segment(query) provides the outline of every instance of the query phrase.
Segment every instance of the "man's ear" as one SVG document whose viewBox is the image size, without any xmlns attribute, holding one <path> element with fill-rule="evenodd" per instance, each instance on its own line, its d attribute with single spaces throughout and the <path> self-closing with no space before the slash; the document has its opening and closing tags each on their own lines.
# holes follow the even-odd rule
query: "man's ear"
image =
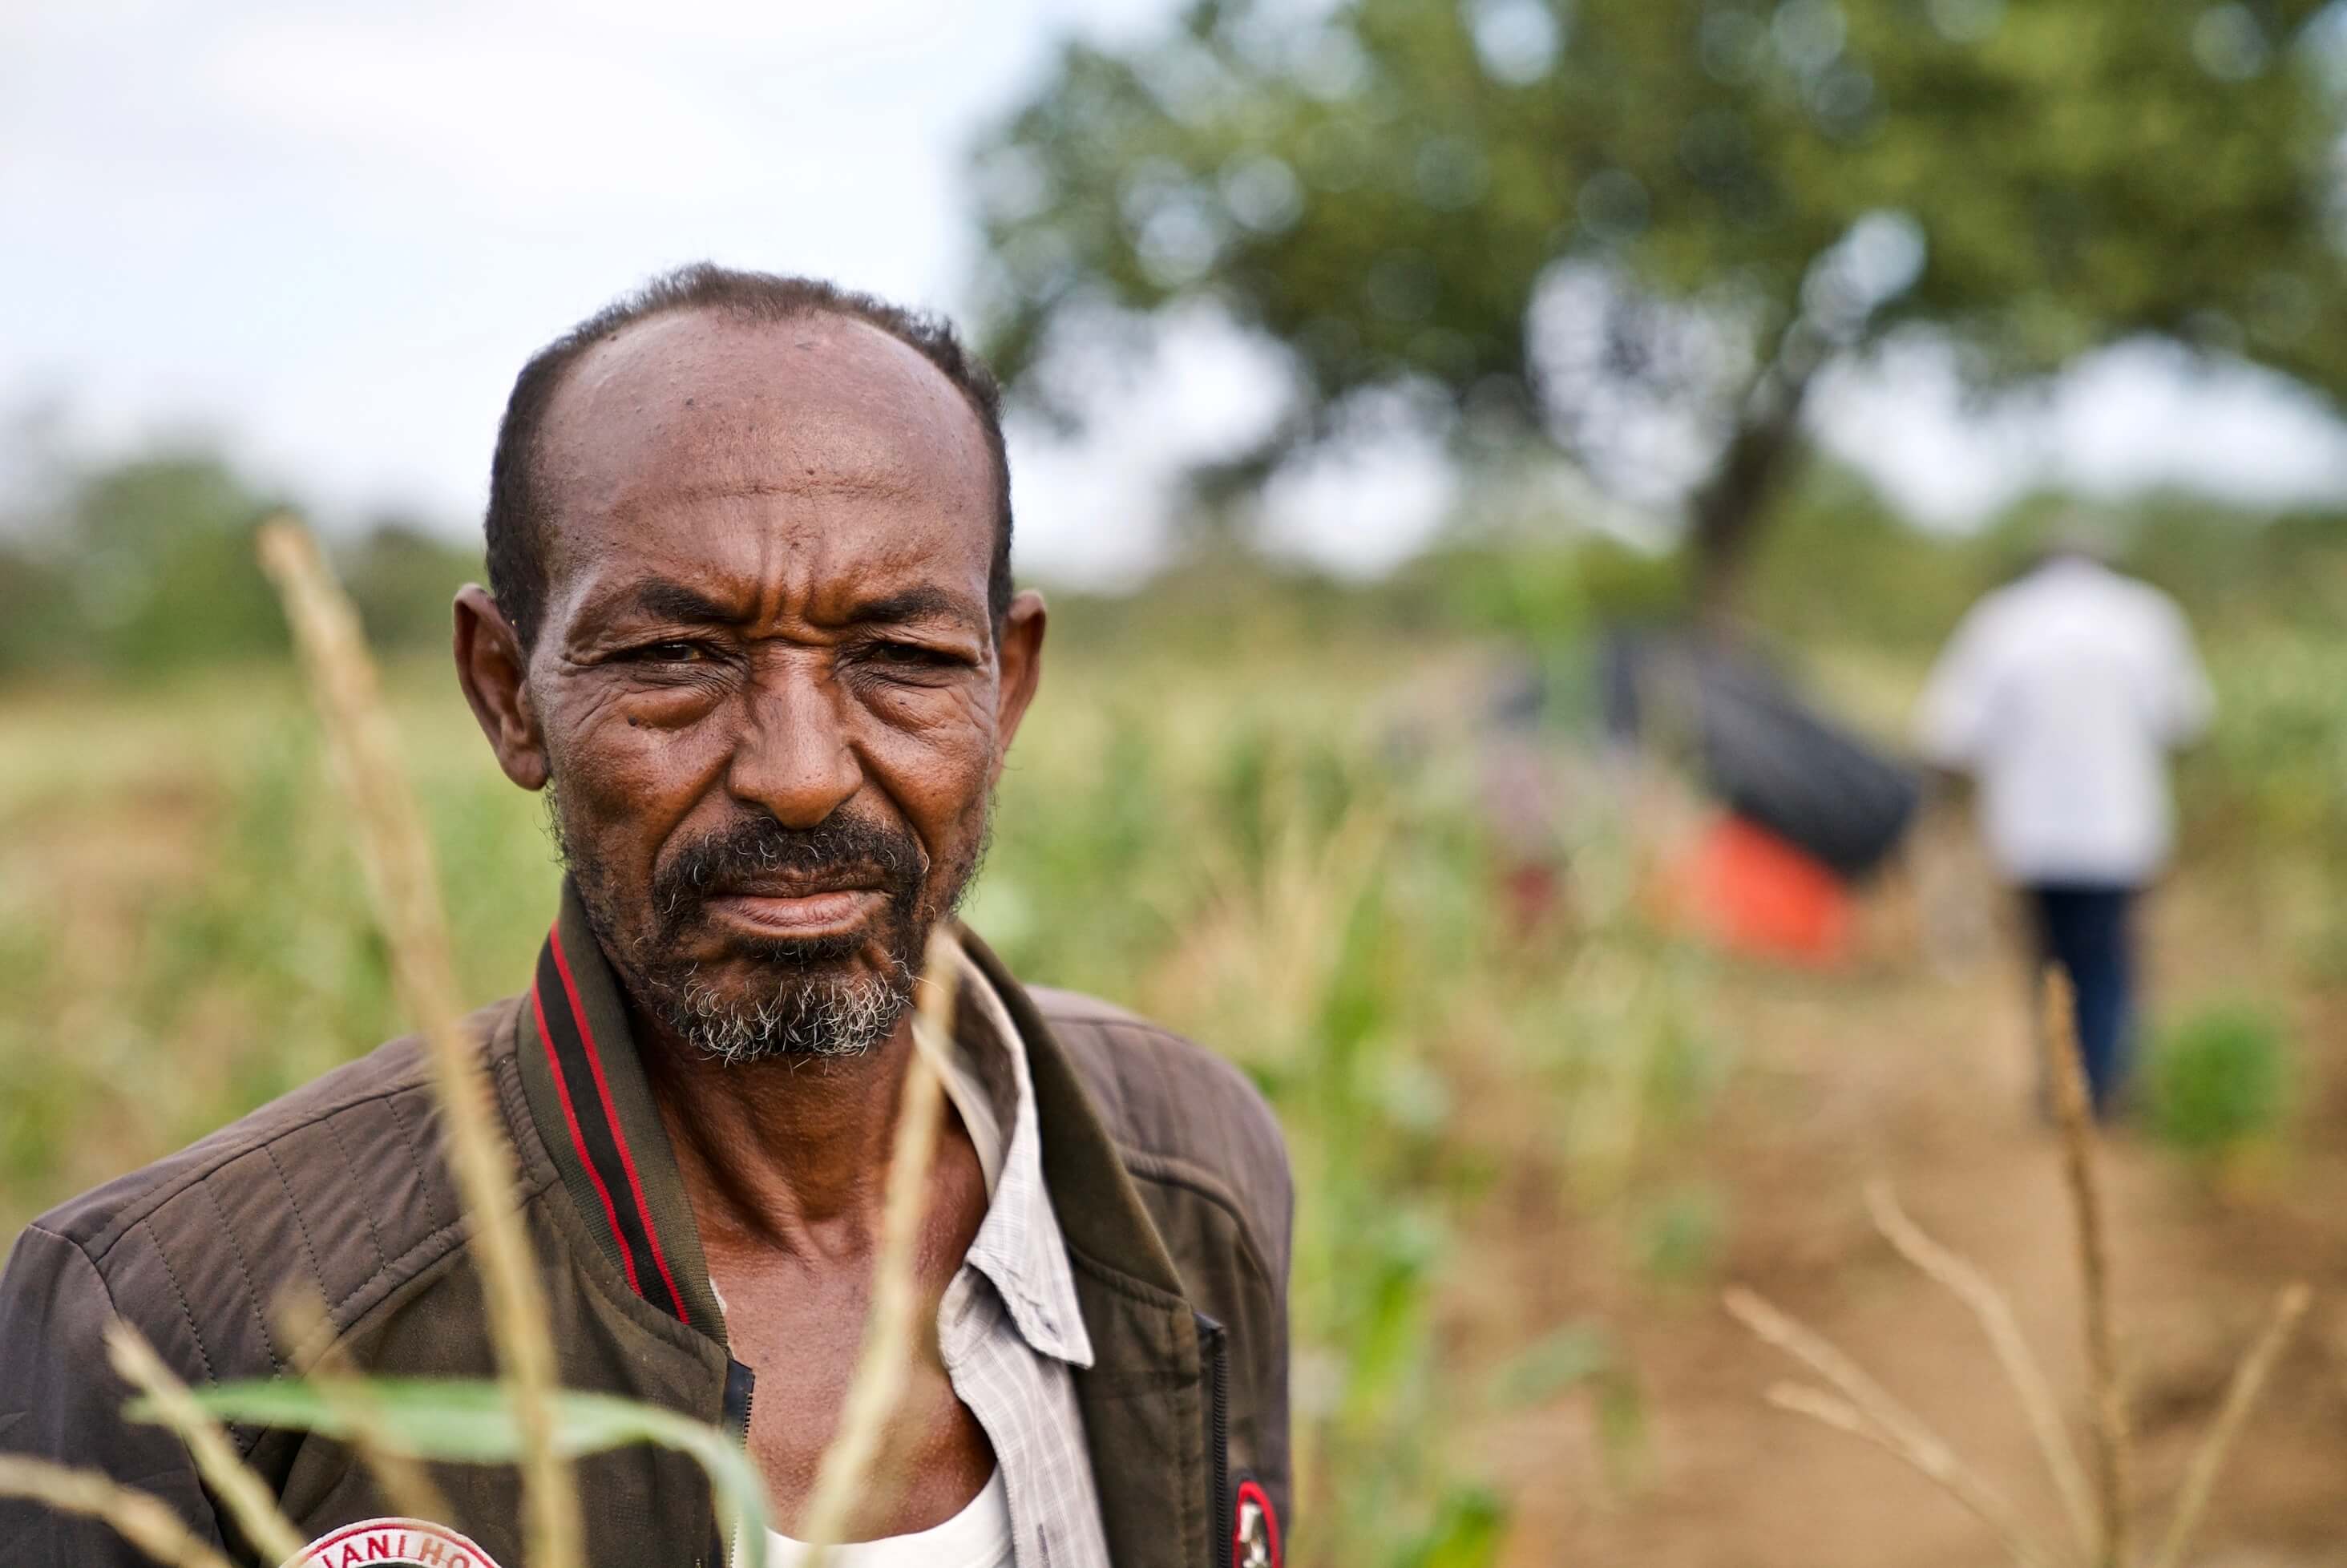
<svg viewBox="0 0 2347 1568">
<path fill-rule="evenodd" d="M 454 604 L 454 654 L 458 680 L 468 703 L 507 776 L 519 787 L 535 792 L 545 785 L 550 774 L 543 735 L 526 695 L 527 658 L 515 630 L 491 595 L 478 585 L 468 584 L 458 592 Z"/>
<path fill-rule="evenodd" d="M 1030 589 L 1015 595 L 1007 611 L 999 641 L 999 678 L 997 721 L 999 742 L 993 766 L 993 777 L 998 781 L 1010 748 L 1040 682 L 1043 645 L 1048 617 L 1042 594 Z"/>
</svg>

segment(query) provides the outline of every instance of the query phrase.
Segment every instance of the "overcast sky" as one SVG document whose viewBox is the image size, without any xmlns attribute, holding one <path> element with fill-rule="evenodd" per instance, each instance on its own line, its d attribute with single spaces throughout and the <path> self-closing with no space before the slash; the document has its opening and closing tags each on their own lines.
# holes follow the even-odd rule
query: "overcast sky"
<svg viewBox="0 0 2347 1568">
<path fill-rule="evenodd" d="M 975 127 L 1031 84 L 1071 28 L 1113 38 L 1156 24 L 1169 0 L 876 0 L 816 5 L 784 0 L 466 0 L 454 4 L 300 5 L 256 0 L 17 0 L 0 5 L 0 410 L 60 398 L 78 439 L 108 448 L 190 427 L 217 434 L 261 474 L 343 518 L 399 507 L 464 528 L 477 517 L 496 418 L 513 373 L 532 349 L 643 275 L 691 258 L 825 274 L 916 303 L 957 307 L 972 246 L 960 163 Z M 1919 515 L 1961 524 L 2045 473 L 2111 494 L 2157 481 L 2198 484 L 2254 502 L 2347 493 L 2347 439 L 2301 399 L 2250 377 L 2214 393 L 2192 388 L 2157 352 L 2132 351 L 2092 365 L 2043 409 L 1969 420 L 1928 362 L 1823 399 L 1822 434 Z M 1165 474 L 1184 454 L 1225 442 L 1275 395 L 1258 355 L 1212 333 L 1196 333 L 1108 409 L 1092 438 L 1071 449 L 1023 439 L 1015 453 L 1023 570 L 1098 579 L 1130 577 L 1160 548 Z M 1369 570 L 1410 548 L 1439 516 L 1449 491 L 1429 463 L 1404 448 L 1322 466 L 1281 487 L 1276 536 L 1333 564 Z"/>
</svg>

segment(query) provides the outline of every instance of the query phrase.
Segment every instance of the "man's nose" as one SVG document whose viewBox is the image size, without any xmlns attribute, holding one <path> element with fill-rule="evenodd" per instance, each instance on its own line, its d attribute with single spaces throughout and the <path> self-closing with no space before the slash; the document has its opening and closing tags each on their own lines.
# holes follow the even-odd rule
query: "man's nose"
<svg viewBox="0 0 2347 1568">
<path fill-rule="evenodd" d="M 728 769 L 727 787 L 737 798 L 765 810 L 785 827 L 809 828 L 825 820 L 861 785 L 862 766 L 850 745 L 834 683 L 805 667 L 762 671 L 748 693 L 746 723 Z"/>
</svg>

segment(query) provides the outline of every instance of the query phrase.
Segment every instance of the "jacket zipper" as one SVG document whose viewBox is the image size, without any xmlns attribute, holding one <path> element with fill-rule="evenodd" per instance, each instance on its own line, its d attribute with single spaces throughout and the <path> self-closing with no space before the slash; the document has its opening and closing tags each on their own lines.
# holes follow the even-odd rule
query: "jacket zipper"
<svg viewBox="0 0 2347 1568">
<path fill-rule="evenodd" d="M 754 1392 L 755 1376 L 752 1368 L 728 1358 L 723 1397 L 723 1425 L 739 1445 L 746 1447 Z"/>
<path fill-rule="evenodd" d="M 746 1449 L 755 1386 L 754 1369 L 728 1357 L 722 1401 L 721 1425 L 738 1445 Z M 730 1565 L 738 1561 L 740 1549 L 738 1528 L 727 1533 L 722 1524 L 719 1547 L 711 1561 Z"/>
<path fill-rule="evenodd" d="M 1231 1541 L 1228 1447 L 1227 1336 L 1223 1325 L 1204 1314 L 1195 1314 L 1207 1389 L 1209 1423 L 1208 1436 L 1211 1484 L 1207 1568 L 1228 1568 Z"/>
</svg>

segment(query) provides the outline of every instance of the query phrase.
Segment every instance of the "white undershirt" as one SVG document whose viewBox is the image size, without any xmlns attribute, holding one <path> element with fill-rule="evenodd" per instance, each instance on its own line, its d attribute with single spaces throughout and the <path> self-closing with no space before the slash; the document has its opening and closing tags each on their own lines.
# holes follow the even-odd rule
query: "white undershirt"
<svg viewBox="0 0 2347 1568">
<path fill-rule="evenodd" d="M 828 1560 L 839 1568 L 1014 1568 L 1014 1547 L 1005 1484 L 999 1467 L 986 1487 L 956 1515 L 926 1531 L 833 1547 Z M 803 1562 L 808 1550 L 805 1544 L 774 1532 L 769 1532 L 769 1562 L 773 1568 L 792 1568 Z"/>
</svg>

